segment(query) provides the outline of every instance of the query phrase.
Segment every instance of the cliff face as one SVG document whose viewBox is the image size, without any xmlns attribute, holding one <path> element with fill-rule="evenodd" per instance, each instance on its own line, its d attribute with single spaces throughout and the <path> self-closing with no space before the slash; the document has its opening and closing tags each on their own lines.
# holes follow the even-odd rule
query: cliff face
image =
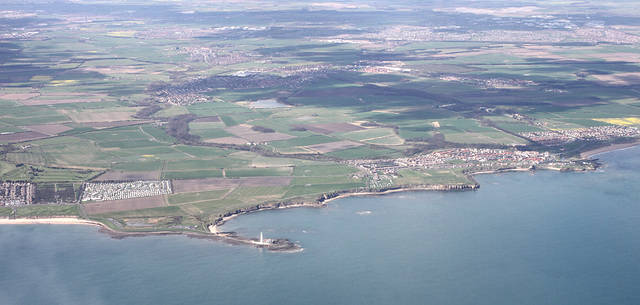
<svg viewBox="0 0 640 305">
<path fill-rule="evenodd" d="M 263 210 L 302 206 L 317 207 L 324 206 L 327 201 L 333 199 L 343 196 L 356 195 L 372 195 L 400 191 L 407 191 L 430 190 L 440 191 L 463 190 L 476 190 L 481 186 L 477 183 L 471 184 L 449 185 L 445 184 L 439 185 L 416 185 L 396 186 L 387 188 L 375 189 L 358 189 L 337 191 L 330 193 L 321 195 L 314 201 L 291 201 L 268 203 L 260 204 L 227 212 L 216 219 L 212 223 L 207 225 L 222 225 L 226 219 L 239 215 Z M 472 179 L 470 181 L 476 181 Z"/>
<path fill-rule="evenodd" d="M 267 203 L 234 210 L 235 211 L 230 211 L 222 215 L 214 221 L 214 223 L 208 225 L 219 225 L 223 223 L 225 219 L 235 216 L 247 213 L 270 209 L 274 209 L 291 207 L 300 206 L 322 206 L 321 201 L 315 202 L 307 202 L 301 201 L 297 202 L 293 201 L 286 201 L 288 202 Z"/>
<path fill-rule="evenodd" d="M 323 202 L 329 199 L 337 198 L 342 195 L 352 194 L 354 195 L 363 194 L 361 195 L 378 194 L 382 194 L 390 192 L 399 191 L 426 190 L 439 190 L 443 191 L 452 190 L 473 190 L 477 189 L 481 186 L 476 183 L 472 184 L 461 184 L 449 185 L 445 184 L 437 185 L 426 184 L 422 185 L 404 185 L 385 188 L 375 189 L 362 189 L 350 190 L 338 191 L 331 193 L 323 195 L 318 199 L 319 202 Z"/>
</svg>

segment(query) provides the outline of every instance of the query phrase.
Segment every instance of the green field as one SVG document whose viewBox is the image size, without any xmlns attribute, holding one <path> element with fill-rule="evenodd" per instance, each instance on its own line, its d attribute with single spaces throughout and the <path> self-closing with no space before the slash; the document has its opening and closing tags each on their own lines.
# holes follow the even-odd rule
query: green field
<svg viewBox="0 0 640 305">
<path fill-rule="evenodd" d="M 212 157 L 221 156 L 225 156 L 233 151 L 214 148 L 205 147 L 183 146 L 175 146 L 175 149 L 179 150 L 183 152 L 198 158 Z"/>
<path fill-rule="evenodd" d="M 358 172 L 358 169 L 349 166 L 339 165 L 332 166 L 298 166 L 294 168 L 293 176 L 298 176 L 296 177 L 305 176 L 342 176 Z"/>
<path fill-rule="evenodd" d="M 178 216 L 183 216 L 188 214 L 178 206 L 169 206 L 167 207 L 151 208 L 138 210 L 117 212 L 108 213 L 102 214 L 98 214 L 92 215 L 92 217 L 99 218 L 113 218 L 117 219 L 137 217 L 145 218 L 152 217 Z"/>
<path fill-rule="evenodd" d="M 205 160 L 193 160 L 171 161 L 166 162 L 165 170 L 169 171 L 184 170 L 209 169 L 230 168 L 247 167 L 251 164 L 249 160 L 245 160 L 236 158 L 228 157 L 221 157 L 213 159 Z"/>
<path fill-rule="evenodd" d="M 232 200 L 236 199 L 240 201 L 251 202 L 257 202 L 265 200 L 269 200 L 278 199 L 282 198 L 285 193 L 291 188 L 287 186 L 285 187 L 242 187 L 238 188 L 231 193 L 228 198 Z"/>
<path fill-rule="evenodd" d="M 219 199 L 229 192 L 229 190 L 216 190 L 214 191 L 208 191 L 188 193 L 174 194 L 168 196 L 168 202 L 173 205 L 180 204 L 196 202 L 211 200 Z"/>
<path fill-rule="evenodd" d="M 0 207 L 0 217 L 5 218 L 9 218 L 14 216 L 13 211 L 11 208 L 5 207 Z"/>
<path fill-rule="evenodd" d="M 23 165 L 3 174 L 0 178 L 5 181 L 18 181 L 41 182 L 60 181 L 58 182 L 67 181 L 85 181 L 92 177 L 97 175 L 100 171 L 92 170 L 70 169 Z"/>
<path fill-rule="evenodd" d="M 290 167 L 278 167 L 274 168 L 236 168 L 224 170 L 227 178 L 248 177 L 254 177 L 277 176 L 290 176 L 294 170 Z"/>
<path fill-rule="evenodd" d="M 318 184 L 330 184 L 349 183 L 353 179 L 343 176 L 324 176 L 314 177 L 312 176 L 308 177 L 295 177 L 292 181 L 292 185 L 305 185 L 309 184 L 313 185 Z"/>
<path fill-rule="evenodd" d="M 147 160 L 143 161 L 130 163 L 124 163 L 122 162 L 114 164 L 113 167 L 114 170 L 125 171 L 156 171 L 161 169 L 163 165 L 163 161 L 151 160 Z"/>
<path fill-rule="evenodd" d="M 583 13 L 568 14 L 564 3 L 536 2 L 535 6 L 512 4 L 519 12 L 506 14 L 511 8 L 480 3 L 468 4 L 473 12 L 461 10 L 462 4 L 444 8 L 434 3 L 378 5 L 280 3 L 265 13 L 249 2 L 199 2 L 196 9 L 186 1 L 155 1 L 163 4 L 132 0 L 126 4 L 102 1 L 94 6 L 83 1 L 50 3 L 9 4 L 5 10 L 6 33 L 0 44 L 0 180 L 40 182 L 41 194 L 79 194 L 81 184 L 104 172 L 159 172 L 162 179 L 229 178 L 250 181 L 292 180 L 291 185 L 248 187 L 167 195 L 168 207 L 110 213 L 96 217 L 111 218 L 128 229 L 140 220 L 142 229 L 202 226 L 227 212 L 260 204 L 291 200 L 312 201 L 322 194 L 363 187 L 380 188 L 392 185 L 469 183 L 459 169 L 430 170 L 406 167 L 386 172 L 378 167 L 348 166 L 354 161 L 411 157 L 440 149 L 475 148 L 547 151 L 566 161 L 585 149 L 624 140 L 615 135 L 601 141 L 584 141 L 548 147 L 519 138 L 518 133 L 582 129 L 604 126 L 619 128 L 640 126 L 640 49 L 637 42 L 640 17 L 627 3 L 590 4 L 581 2 L 570 4 Z M 20 207 L 16 216 L 79 215 L 75 205 Z M 180 22 L 175 12 L 197 12 L 186 22 Z M 279 103 L 265 106 L 252 102 L 273 99 Z M 0 216 L 11 215 L 10 209 L 0 207 Z M 228 141 L 211 141 L 229 137 Z"/>
<path fill-rule="evenodd" d="M 365 183 L 342 183 L 338 184 L 327 184 L 303 185 L 297 185 L 291 188 L 284 196 L 285 198 L 326 193 L 329 192 L 341 190 L 358 189 L 358 188 L 365 187 Z"/>
<path fill-rule="evenodd" d="M 519 124 L 498 124 L 497 126 L 503 129 L 514 133 L 531 132 L 535 132 L 544 131 L 544 129 L 537 127 L 529 125 Z"/>
<path fill-rule="evenodd" d="M 392 157 L 397 155 L 397 151 L 389 149 L 372 149 L 365 146 L 361 146 L 359 147 L 351 148 L 334 152 L 329 153 L 326 155 L 334 156 L 345 159 L 353 159 L 368 158 L 384 156 Z"/>
<path fill-rule="evenodd" d="M 49 205 L 45 206 L 22 206 L 16 208 L 16 217 L 37 217 L 58 216 L 62 216 L 79 217 L 80 213 L 77 205 Z"/>
<path fill-rule="evenodd" d="M 223 177 L 223 170 L 186 170 L 184 171 L 166 171 L 162 172 L 162 179 L 195 179 L 215 177 Z"/>
<path fill-rule="evenodd" d="M 375 128 L 373 129 L 369 129 L 363 130 L 344 133 L 338 133 L 332 134 L 338 137 L 344 138 L 356 141 L 361 141 L 365 140 L 378 138 L 392 136 L 396 134 L 389 128 Z"/>
</svg>

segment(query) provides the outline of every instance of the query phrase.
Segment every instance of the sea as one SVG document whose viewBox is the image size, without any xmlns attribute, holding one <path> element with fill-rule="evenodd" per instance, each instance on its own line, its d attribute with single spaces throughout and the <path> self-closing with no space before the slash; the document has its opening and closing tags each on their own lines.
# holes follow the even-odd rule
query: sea
<svg viewBox="0 0 640 305">
<path fill-rule="evenodd" d="M 302 208 L 266 211 L 240 216 L 220 228 L 256 238 L 262 231 L 265 238 L 288 238 L 302 245 L 304 251 L 295 253 L 274 253 L 247 246 L 233 246 L 225 243 L 178 236 L 155 236 L 114 239 L 92 226 L 70 225 L 0 225 L 0 304 L 443 304 L 640 304 L 640 146 L 596 155 L 606 166 L 594 172 L 560 172 L 550 171 L 502 173 L 476 176 L 481 188 L 475 191 L 445 192 L 407 192 L 371 197 L 352 197 L 331 201 L 326 208 Z"/>
</svg>

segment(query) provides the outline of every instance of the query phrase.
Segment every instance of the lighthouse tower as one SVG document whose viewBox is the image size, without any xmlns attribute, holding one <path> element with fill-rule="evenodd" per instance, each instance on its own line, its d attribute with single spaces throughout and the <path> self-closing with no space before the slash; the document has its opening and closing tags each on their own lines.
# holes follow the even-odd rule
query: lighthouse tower
<svg viewBox="0 0 640 305">
<path fill-rule="evenodd" d="M 259 239 L 260 244 L 264 244 L 263 234 L 261 231 L 260 236 L 260 241 Z"/>
</svg>

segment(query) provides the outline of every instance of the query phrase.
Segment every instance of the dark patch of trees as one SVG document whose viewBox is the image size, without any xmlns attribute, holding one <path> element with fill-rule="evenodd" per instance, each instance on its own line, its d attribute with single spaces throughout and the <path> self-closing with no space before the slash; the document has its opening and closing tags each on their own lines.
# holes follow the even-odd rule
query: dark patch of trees
<svg viewBox="0 0 640 305">
<path fill-rule="evenodd" d="M 1 144 L 0 147 L 0 154 L 5 154 L 9 152 L 11 152 L 17 150 L 17 148 L 11 144 Z"/>
<path fill-rule="evenodd" d="M 529 142 L 530 144 L 535 146 L 539 144 L 532 140 L 509 130 L 502 128 L 497 125 L 492 121 L 488 119 L 485 119 L 480 122 L 482 126 L 483 125 L 491 127 L 503 132 L 511 135 L 525 140 Z M 531 125 L 531 122 L 527 121 L 527 125 Z"/>
<path fill-rule="evenodd" d="M 189 134 L 189 122 L 190 122 L 198 117 L 194 114 L 182 114 L 170 118 L 166 125 L 166 131 L 167 135 L 171 136 L 177 139 L 180 143 L 184 144 L 191 145 L 199 143 L 199 136 L 191 134 Z"/>
<path fill-rule="evenodd" d="M 146 90 L 148 92 L 153 93 L 164 90 L 170 86 L 170 84 L 165 82 L 159 81 L 147 85 Z"/>
<path fill-rule="evenodd" d="M 275 131 L 274 129 L 262 126 L 255 126 L 251 127 L 251 130 L 263 133 L 275 133 Z"/>
<path fill-rule="evenodd" d="M 138 118 L 144 119 L 148 118 L 157 112 L 163 109 L 163 107 L 157 104 L 152 104 L 146 107 L 145 107 L 137 112 L 133 117 Z"/>
<path fill-rule="evenodd" d="M 373 121 L 368 121 L 360 124 L 362 125 L 360 126 L 369 127 L 384 127 L 393 129 L 394 132 L 397 136 L 398 134 L 399 128 L 397 125 L 393 124 L 386 124 L 380 123 Z"/>
</svg>

